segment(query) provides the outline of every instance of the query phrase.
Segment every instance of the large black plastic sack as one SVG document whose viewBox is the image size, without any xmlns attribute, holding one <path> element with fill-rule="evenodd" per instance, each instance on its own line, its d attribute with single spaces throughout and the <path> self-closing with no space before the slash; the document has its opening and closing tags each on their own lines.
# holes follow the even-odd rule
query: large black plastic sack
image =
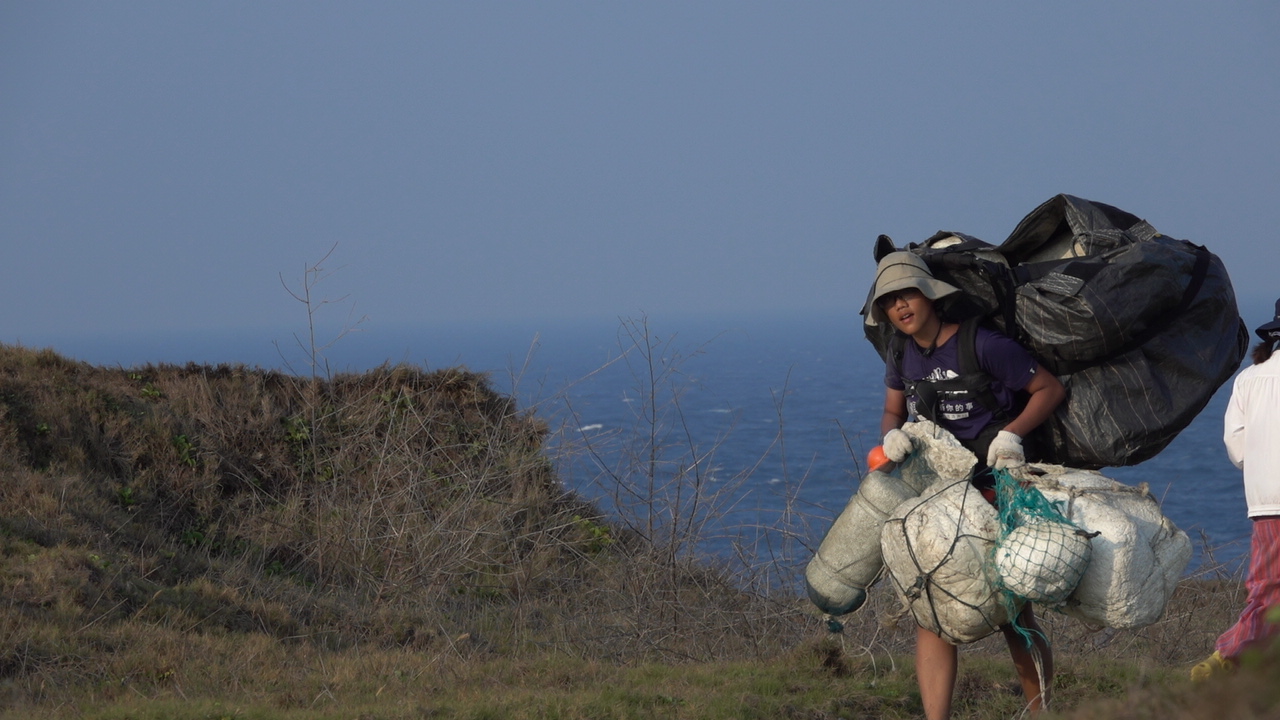
<svg viewBox="0 0 1280 720">
<path fill-rule="evenodd" d="M 1159 453 L 1203 409 L 1217 389 L 1237 370 L 1247 348 L 1248 332 L 1240 318 L 1229 276 L 1220 260 L 1202 246 L 1164 236 L 1146 222 L 1116 207 L 1059 194 L 1031 212 L 999 247 L 957 233 L 943 232 L 907 249 L 922 256 L 936 276 L 966 291 L 965 297 L 940 301 L 939 312 L 952 321 L 974 314 L 986 315 L 989 324 L 1020 342 L 1062 381 L 1068 392 L 1067 400 L 1037 432 L 1042 460 L 1076 468 L 1134 465 Z M 892 326 L 864 326 L 867 336 L 883 357 L 893 332 Z M 894 249 L 886 236 L 877 242 L 876 258 Z"/>
</svg>

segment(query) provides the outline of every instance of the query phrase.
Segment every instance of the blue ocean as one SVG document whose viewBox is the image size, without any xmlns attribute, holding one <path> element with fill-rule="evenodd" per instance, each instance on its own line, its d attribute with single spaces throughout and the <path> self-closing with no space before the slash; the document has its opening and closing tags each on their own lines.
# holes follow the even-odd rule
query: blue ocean
<svg viewBox="0 0 1280 720">
<path fill-rule="evenodd" d="M 853 315 L 778 319 L 741 318 L 687 319 L 624 318 L 606 322 L 518 323 L 380 329 L 375 323 L 340 338 L 323 352 L 330 371 L 361 371 L 386 363 L 412 363 L 432 369 L 460 365 L 489 374 L 496 388 L 517 396 L 522 407 L 545 418 L 551 430 L 551 450 L 566 484 L 630 522 L 689 534 L 691 551 L 723 558 L 765 557 L 801 563 L 857 488 L 866 452 L 876 444 L 883 396 L 883 366 Z M 1250 530 L 1239 472 L 1227 460 L 1221 441 L 1223 412 L 1231 389 L 1228 381 L 1197 418 L 1159 455 L 1137 466 L 1103 470 L 1106 475 L 1129 484 L 1147 483 L 1170 517 L 1198 546 L 1192 568 L 1234 567 L 1248 552 Z M 52 343 L 55 350 L 88 362 L 129 367 L 149 363 L 228 362 L 309 372 L 308 363 L 290 333 L 195 333 L 146 338 L 76 338 Z"/>
</svg>

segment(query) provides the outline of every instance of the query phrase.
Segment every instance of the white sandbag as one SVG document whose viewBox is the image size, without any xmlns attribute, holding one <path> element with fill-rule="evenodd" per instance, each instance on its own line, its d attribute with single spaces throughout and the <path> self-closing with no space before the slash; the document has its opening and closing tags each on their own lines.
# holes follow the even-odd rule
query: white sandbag
<svg viewBox="0 0 1280 720">
<path fill-rule="evenodd" d="M 1019 478 L 1028 479 L 1052 502 L 1057 502 L 1063 515 L 1075 525 L 1086 531 L 1100 533 L 1091 540 L 1092 557 L 1075 591 L 1055 609 L 1091 624 L 1122 629 L 1138 628 L 1151 624 L 1160 618 L 1191 556 L 1191 544 L 1188 536 L 1163 515 L 1155 498 L 1143 487 L 1127 486 L 1093 471 L 1071 469 L 1053 465 L 1032 464 L 1017 474 Z"/>
<path fill-rule="evenodd" d="M 969 643 L 988 636 L 1009 620 L 988 561 L 1000 529 L 997 512 L 966 478 L 937 482 L 919 498 L 908 500 L 894 510 L 884 524 L 881 539 L 884 561 L 895 588 L 919 625 L 936 633 L 953 644 Z"/>
<path fill-rule="evenodd" d="M 866 600 L 867 590 L 878 578 L 883 567 L 880 539 L 881 525 L 892 510 L 906 500 L 918 496 L 922 487 L 912 487 L 901 478 L 881 472 L 874 471 L 867 474 L 842 513 L 838 516 L 806 568 L 805 579 L 811 601 L 825 613 L 838 616 L 857 610 Z"/>
</svg>

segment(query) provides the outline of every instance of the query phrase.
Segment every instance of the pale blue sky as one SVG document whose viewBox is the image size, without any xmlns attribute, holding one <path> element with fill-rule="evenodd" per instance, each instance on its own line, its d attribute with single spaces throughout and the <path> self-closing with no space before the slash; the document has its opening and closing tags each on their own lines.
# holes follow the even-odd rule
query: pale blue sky
<svg viewBox="0 0 1280 720">
<path fill-rule="evenodd" d="M 690 2 L 0 2 L 0 241 L 5 249 L 0 341 L 40 345 L 82 335 L 236 332 L 270 334 L 298 325 L 298 310 L 279 282 L 338 244 L 325 293 L 351 296 L 372 329 L 447 322 L 541 322 L 626 316 L 855 314 L 871 273 L 870 243 L 881 232 L 905 243 L 950 228 L 1000 242 L 1023 215 L 1058 191 L 1103 201 L 1141 215 L 1166 234 L 1206 244 L 1227 263 L 1251 326 L 1265 319 L 1277 294 L 1280 70 L 1280 6 L 1273 2 L 1109 2 Z"/>
</svg>

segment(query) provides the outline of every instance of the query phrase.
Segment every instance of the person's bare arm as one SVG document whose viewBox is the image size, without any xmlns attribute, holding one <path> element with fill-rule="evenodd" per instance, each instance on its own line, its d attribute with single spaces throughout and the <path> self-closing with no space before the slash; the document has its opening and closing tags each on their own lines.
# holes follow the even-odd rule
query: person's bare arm
<svg viewBox="0 0 1280 720">
<path fill-rule="evenodd" d="M 1035 375 L 1024 389 L 1030 396 L 1024 410 L 1003 429 L 1023 438 L 1038 427 L 1050 417 L 1066 396 L 1065 388 L 1056 377 L 1041 365 L 1037 365 Z"/>
<path fill-rule="evenodd" d="M 881 438 L 891 430 L 899 428 L 907 421 L 908 415 L 905 391 L 886 388 L 886 393 L 881 426 Z"/>
</svg>

